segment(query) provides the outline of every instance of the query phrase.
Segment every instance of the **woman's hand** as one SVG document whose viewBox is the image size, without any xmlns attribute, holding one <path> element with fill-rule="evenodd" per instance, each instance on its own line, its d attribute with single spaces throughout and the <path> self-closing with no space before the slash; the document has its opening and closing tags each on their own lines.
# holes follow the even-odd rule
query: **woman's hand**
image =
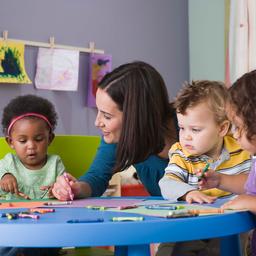
<svg viewBox="0 0 256 256">
<path fill-rule="evenodd" d="M 12 175 L 12 174 L 8 173 L 4 175 L 0 181 L 0 186 L 3 191 L 12 193 L 12 194 L 16 193 L 14 194 L 19 194 L 18 186 L 16 178 Z"/>
<path fill-rule="evenodd" d="M 71 175 L 68 173 L 67 172 L 65 177 L 64 175 L 58 177 L 56 181 L 53 186 L 52 192 L 53 196 L 60 200 L 65 201 L 70 200 L 70 194 L 73 194 L 75 198 L 80 192 L 80 188 L 79 183 L 76 178 L 75 178 Z"/>
<path fill-rule="evenodd" d="M 256 214 L 256 196 L 244 194 L 238 196 L 232 200 L 229 201 L 221 206 L 222 209 L 242 210 L 243 209 L 248 210 Z"/>
<path fill-rule="evenodd" d="M 217 198 L 218 197 L 208 196 L 201 192 L 197 190 L 193 190 L 189 192 L 184 196 L 186 202 L 190 204 L 191 203 L 195 202 L 200 204 L 207 203 L 213 203 Z"/>
</svg>

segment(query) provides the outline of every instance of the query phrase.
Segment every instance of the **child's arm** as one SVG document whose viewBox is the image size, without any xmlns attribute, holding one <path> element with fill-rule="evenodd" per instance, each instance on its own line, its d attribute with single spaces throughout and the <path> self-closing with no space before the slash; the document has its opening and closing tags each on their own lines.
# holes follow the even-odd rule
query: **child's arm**
<svg viewBox="0 0 256 256">
<path fill-rule="evenodd" d="M 248 176 L 248 174 L 229 175 L 223 174 L 220 173 L 212 170 L 209 170 L 209 171 L 205 173 L 201 181 L 199 181 L 199 185 L 200 189 L 218 188 L 219 189 L 223 190 L 228 191 L 235 194 L 240 194 L 245 193 L 244 186 Z"/>
<path fill-rule="evenodd" d="M 162 196 L 166 199 L 173 201 L 177 201 L 182 200 L 186 201 L 190 203 L 194 202 L 203 203 L 210 203 L 214 201 L 216 197 L 207 196 L 199 191 L 197 184 L 193 185 L 188 181 L 197 181 L 196 175 L 192 173 L 191 164 L 185 159 L 180 146 L 179 143 L 175 143 L 172 147 L 169 152 L 169 158 L 170 160 L 168 166 L 166 167 L 164 176 L 160 179 L 159 184 L 161 191 Z"/>
<path fill-rule="evenodd" d="M 244 194 L 236 197 L 235 199 L 231 200 L 223 205 L 221 208 L 224 209 L 231 209 L 236 210 L 247 209 L 255 214 L 256 214 L 256 196 Z"/>
<path fill-rule="evenodd" d="M 195 190 L 195 188 L 188 184 L 182 181 L 175 180 L 165 175 L 160 179 L 159 184 L 163 198 L 167 199 L 172 201 L 185 200 L 183 197 L 184 195 L 193 190 Z"/>
</svg>

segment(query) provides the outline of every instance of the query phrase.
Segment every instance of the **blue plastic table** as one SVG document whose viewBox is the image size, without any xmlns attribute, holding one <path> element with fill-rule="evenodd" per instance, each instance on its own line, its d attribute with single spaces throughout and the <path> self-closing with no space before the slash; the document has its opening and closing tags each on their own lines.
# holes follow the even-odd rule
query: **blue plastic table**
<svg viewBox="0 0 256 256">
<path fill-rule="evenodd" d="M 91 210 L 84 208 L 57 208 L 55 213 L 49 213 L 41 215 L 39 220 L 25 219 L 9 220 L 5 218 L 0 218 L 0 227 L 1 233 L 0 246 L 33 247 L 63 247 L 74 246 L 78 247 L 91 246 L 102 246 L 115 245 L 115 255 L 127 255 L 131 256 L 144 255 L 150 255 L 149 243 L 171 242 L 183 241 L 221 237 L 221 255 L 240 255 L 240 250 L 238 238 L 238 234 L 254 228 L 256 224 L 253 215 L 248 212 L 236 212 L 216 215 L 174 219 L 170 219 L 146 216 L 144 221 L 132 222 L 112 222 L 111 218 L 115 216 L 137 216 L 139 215 L 114 212 Z M 94 223 L 68 223 L 67 221 L 74 219 L 86 219 L 88 218 L 104 218 L 104 222 Z"/>
</svg>

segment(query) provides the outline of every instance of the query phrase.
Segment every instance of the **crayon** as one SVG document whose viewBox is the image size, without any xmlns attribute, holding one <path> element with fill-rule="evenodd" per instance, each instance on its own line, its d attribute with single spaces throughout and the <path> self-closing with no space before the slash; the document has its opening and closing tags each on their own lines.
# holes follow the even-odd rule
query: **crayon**
<svg viewBox="0 0 256 256">
<path fill-rule="evenodd" d="M 27 200 L 31 200 L 31 198 L 27 195 L 21 192 L 18 192 L 18 196 L 19 196 Z"/>
<path fill-rule="evenodd" d="M 106 207 L 102 206 L 86 206 L 87 209 L 96 210 L 101 210 L 102 211 L 108 209 Z"/>
<path fill-rule="evenodd" d="M 46 189 L 41 196 L 40 199 L 44 198 L 49 191 L 51 187 L 50 187 Z"/>
<path fill-rule="evenodd" d="M 55 212 L 55 209 L 51 208 L 31 208 L 29 211 L 29 212 L 34 213 L 38 213 L 42 214 L 46 213 Z"/>
<path fill-rule="evenodd" d="M 70 186 L 68 177 L 66 172 L 63 173 L 65 174 L 63 174 L 66 181 L 69 185 L 69 189 L 68 193 L 69 191 L 69 195 L 71 202 L 74 198 L 74 194 L 72 192 L 71 186 Z"/>
<path fill-rule="evenodd" d="M 17 219 L 18 218 L 18 214 L 16 213 L 6 213 L 5 216 L 1 215 L 4 217 L 6 217 L 10 220 L 13 219 Z"/>
<path fill-rule="evenodd" d="M 202 171 L 201 175 L 198 177 L 198 181 L 199 181 L 203 178 L 204 174 L 208 171 L 210 165 L 208 162 Z"/>
<path fill-rule="evenodd" d="M 147 205 L 149 206 L 145 206 L 145 208 L 153 210 L 175 210 L 177 209 L 176 206 L 172 206 L 168 205 L 170 206 L 160 205 Z"/>
<path fill-rule="evenodd" d="M 216 214 L 220 213 L 218 214 L 224 213 L 224 210 L 219 208 L 215 208 L 211 209 L 193 209 L 188 211 L 188 212 L 196 214 L 209 214 L 214 213 L 212 214 Z"/>
<path fill-rule="evenodd" d="M 72 203 L 72 201 L 58 201 L 54 202 L 47 202 L 43 204 L 48 206 L 52 205 L 50 206 L 57 205 L 71 205 Z"/>
<path fill-rule="evenodd" d="M 144 217 L 112 217 L 112 219 L 110 219 L 114 222 L 118 222 L 129 221 L 143 221 L 144 219 Z"/>
<path fill-rule="evenodd" d="M 41 217 L 38 215 L 24 213 L 20 213 L 19 212 L 18 217 L 23 218 L 27 218 L 38 219 Z"/>
<path fill-rule="evenodd" d="M 177 210 L 185 209 L 185 206 L 181 205 L 177 205 L 176 207 L 176 211 Z"/>
<path fill-rule="evenodd" d="M 120 210 L 133 209 L 138 207 L 134 205 L 129 205 L 131 206 L 121 206 L 117 208 Z"/>
<path fill-rule="evenodd" d="M 104 219 L 102 218 L 97 218 L 95 219 L 76 219 L 68 220 L 67 223 L 91 223 L 100 222 L 104 222 Z"/>
<path fill-rule="evenodd" d="M 171 211 L 171 213 L 170 211 L 166 217 L 167 218 L 178 218 L 191 217 L 195 217 L 199 215 L 197 213 L 193 213 L 188 211 L 184 212 L 177 212 Z"/>
</svg>

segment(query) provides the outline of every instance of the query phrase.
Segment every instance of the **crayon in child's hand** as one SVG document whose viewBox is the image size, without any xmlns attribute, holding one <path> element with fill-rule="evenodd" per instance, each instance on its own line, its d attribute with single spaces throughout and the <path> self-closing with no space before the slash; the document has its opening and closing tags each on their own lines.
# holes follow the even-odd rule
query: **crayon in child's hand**
<svg viewBox="0 0 256 256">
<path fill-rule="evenodd" d="M 202 171 L 201 175 L 198 177 L 198 181 L 200 181 L 203 177 L 204 175 L 209 169 L 210 164 L 208 162 Z"/>
</svg>

